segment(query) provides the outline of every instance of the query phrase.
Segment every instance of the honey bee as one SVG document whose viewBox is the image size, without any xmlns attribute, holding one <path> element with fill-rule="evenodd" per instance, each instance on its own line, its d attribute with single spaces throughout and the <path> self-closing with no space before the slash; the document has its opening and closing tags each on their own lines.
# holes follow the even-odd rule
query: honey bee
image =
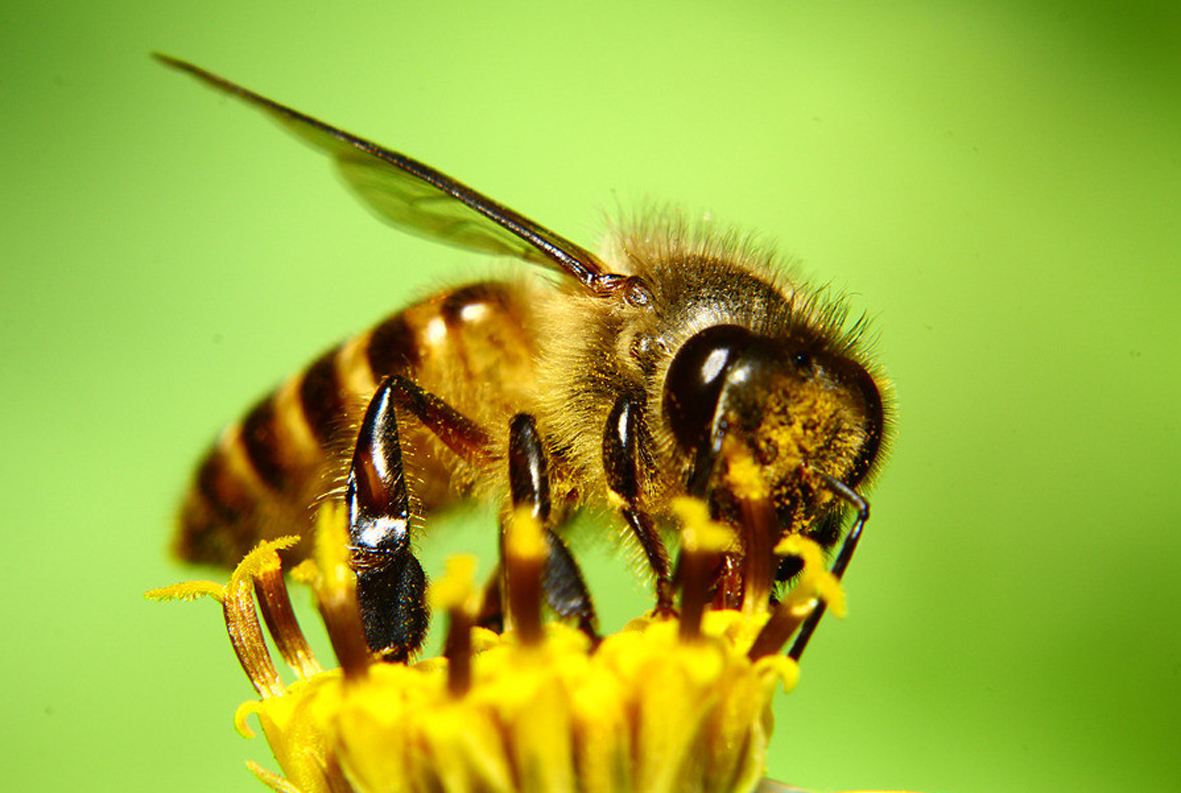
<svg viewBox="0 0 1181 793">
<path fill-rule="evenodd" d="M 771 550 L 782 535 L 802 532 L 832 549 L 852 516 L 832 570 L 843 575 L 869 512 L 862 494 L 880 464 L 887 428 L 884 378 L 867 360 L 861 341 L 864 322 L 846 323 L 844 306 L 782 273 L 768 249 L 668 211 L 616 225 L 600 257 L 427 165 L 309 117 L 185 62 L 159 55 L 157 59 L 261 110 L 332 159 L 346 182 L 379 216 L 400 229 L 481 253 L 512 256 L 554 270 L 559 278 L 487 281 L 457 288 L 410 306 L 328 351 L 265 397 L 223 433 L 203 459 L 184 501 L 175 549 L 188 561 L 233 565 L 258 540 L 304 528 L 304 554 L 312 507 L 325 499 L 344 499 L 349 519 L 350 550 L 366 637 L 374 653 L 402 661 L 419 648 L 427 628 L 426 578 L 411 543 L 425 515 L 465 498 L 489 499 L 508 510 L 528 507 L 546 526 L 546 599 L 557 614 L 595 632 L 595 607 L 561 530 L 581 507 L 605 507 L 620 513 L 622 533 L 636 542 L 653 576 L 657 610 L 671 611 L 674 570 L 665 541 L 674 498 L 689 494 L 707 502 L 714 517 L 735 527 L 741 550 L 721 555 L 710 592 L 717 607 L 737 607 L 756 590 L 765 597 L 799 570 L 799 560 L 776 561 Z M 493 626 L 500 617 L 497 584 L 488 586 L 483 619 Z M 798 659 L 823 609 L 816 608 L 789 653 Z M 753 463 L 759 488 L 739 487 L 735 469 Z"/>
</svg>

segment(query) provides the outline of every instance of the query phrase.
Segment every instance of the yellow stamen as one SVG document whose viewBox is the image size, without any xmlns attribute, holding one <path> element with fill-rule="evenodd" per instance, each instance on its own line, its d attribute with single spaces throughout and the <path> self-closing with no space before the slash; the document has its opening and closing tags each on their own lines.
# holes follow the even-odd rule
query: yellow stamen
<svg viewBox="0 0 1181 793">
<path fill-rule="evenodd" d="M 454 558 L 430 592 L 431 605 L 452 617 L 451 633 L 461 629 L 471 645 L 461 651 L 467 668 L 457 686 L 458 656 L 450 639 L 447 659 L 430 659 L 411 665 L 369 662 L 367 650 L 356 674 L 347 665 L 282 686 L 267 655 L 251 593 L 256 584 L 274 604 L 278 551 L 287 541 L 264 543 L 244 560 L 224 588 L 202 582 L 153 591 L 154 598 L 215 597 L 223 602 L 227 626 L 243 666 L 262 697 L 240 706 L 233 723 L 245 735 L 253 734 L 246 722 L 254 714 L 283 774 L 249 766 L 263 783 L 280 793 L 333 793 L 337 790 L 468 793 L 682 793 L 748 793 L 762 774 L 772 722 L 770 704 L 776 689 L 794 687 L 799 669 L 791 658 L 754 651 L 776 616 L 705 608 L 704 595 L 684 593 L 682 601 L 701 601 L 689 641 L 684 640 L 684 623 L 668 615 L 638 619 L 593 647 L 585 633 L 560 623 L 541 624 L 540 577 L 547 548 L 541 523 L 524 511 L 506 521 L 505 570 L 527 581 L 509 578 L 510 608 L 516 631 L 501 635 L 464 623 L 477 599 L 472 583 L 473 557 Z M 320 513 L 316 563 L 300 565 L 301 576 L 312 583 L 338 654 L 344 656 L 337 641 L 351 631 L 362 642 L 352 574 L 347 565 L 343 511 L 326 509 Z M 674 507 L 686 523 L 682 563 L 728 552 L 734 547 L 734 531 L 709 519 L 704 504 L 688 501 Z M 822 553 L 802 537 L 779 547 L 806 560 L 800 586 L 783 599 L 798 604 L 826 594 Z M 270 622 L 278 646 L 297 646 L 303 637 L 293 619 Z M 285 660 L 299 671 L 302 657 L 284 652 Z"/>
<path fill-rule="evenodd" d="M 671 503 L 671 509 L 682 523 L 682 545 L 693 552 L 714 553 L 737 550 L 737 541 L 734 529 L 726 524 L 710 519 L 707 505 L 702 500 L 686 497 L 675 497 Z"/>
<path fill-rule="evenodd" d="M 505 579 L 508 592 L 508 627 L 519 634 L 522 644 L 537 644 L 542 638 L 541 604 L 542 600 L 542 577 L 547 551 L 542 524 L 527 506 L 513 510 L 506 521 L 504 544 Z"/>
<path fill-rule="evenodd" d="M 804 561 L 803 575 L 796 589 L 811 592 L 813 596 L 825 601 L 829 610 L 838 617 L 844 617 L 847 612 L 845 594 L 838 579 L 827 569 L 822 550 L 817 543 L 801 535 L 796 534 L 786 536 L 776 545 L 774 552 L 781 556 L 798 556 Z"/>
<path fill-rule="evenodd" d="M 317 513 L 315 555 L 318 574 L 314 580 L 313 589 L 335 653 L 346 676 L 352 679 L 364 674 L 370 664 L 370 651 L 365 638 L 355 592 L 355 577 L 348 563 L 347 519 L 343 505 L 328 503 Z"/>
<path fill-rule="evenodd" d="M 475 590 L 473 582 L 477 566 L 477 557 L 471 554 L 457 554 L 447 558 L 444 575 L 430 584 L 429 597 L 432 611 L 448 611 L 454 609 L 472 609 L 474 605 Z"/>
<path fill-rule="evenodd" d="M 475 609 L 475 592 L 473 581 L 477 563 L 475 555 L 461 554 L 448 558 L 444 576 L 432 585 L 429 593 L 432 611 L 444 611 L 448 618 L 448 624 L 444 652 L 448 660 L 448 687 L 452 694 L 458 696 L 467 692 L 471 682 L 471 670 L 473 613 Z"/>
<path fill-rule="evenodd" d="M 699 499 L 677 498 L 672 501 L 672 510 L 682 521 L 682 551 L 680 565 L 680 572 L 682 591 L 680 629 L 680 640 L 687 643 L 695 641 L 700 637 L 700 626 L 705 611 L 710 574 L 720 554 L 735 546 L 735 535 L 730 527 L 709 518 L 708 509 Z"/>
<path fill-rule="evenodd" d="M 298 537 L 288 536 L 272 541 L 264 541 L 247 555 L 232 574 L 223 594 L 223 609 L 232 644 L 240 662 L 259 694 L 265 697 L 281 696 L 286 690 L 276 671 L 263 637 L 253 599 L 253 578 L 270 570 L 278 570 L 281 564 L 278 551 L 296 544 Z"/>
<path fill-rule="evenodd" d="M 823 600 L 837 617 L 843 617 L 846 612 L 844 593 L 837 578 L 827 569 L 822 550 L 817 543 L 800 535 L 788 535 L 775 548 L 776 554 L 796 556 L 802 560 L 803 566 L 796 586 L 788 592 L 775 608 L 767 622 L 750 648 L 749 654 L 752 659 L 761 659 L 779 653 L 786 642 L 816 607 L 817 600 Z"/>
</svg>

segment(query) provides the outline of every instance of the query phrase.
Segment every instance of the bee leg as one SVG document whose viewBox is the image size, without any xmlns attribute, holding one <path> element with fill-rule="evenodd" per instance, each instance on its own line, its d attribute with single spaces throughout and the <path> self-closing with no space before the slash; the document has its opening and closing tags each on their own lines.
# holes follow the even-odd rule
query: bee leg
<svg viewBox="0 0 1181 793">
<path fill-rule="evenodd" d="M 642 548 L 656 578 L 657 612 L 666 613 L 672 610 L 673 594 L 668 553 L 651 517 L 638 507 L 637 438 L 642 417 L 643 400 L 641 395 L 625 394 L 617 400 L 608 418 L 604 433 L 602 449 L 604 467 L 609 487 L 623 501 L 622 514 Z"/>
<path fill-rule="evenodd" d="M 357 576 L 357 595 L 369 647 L 388 660 L 401 661 L 420 647 L 430 618 L 425 602 L 426 577 L 412 550 L 409 532 L 410 502 L 403 469 L 397 418 L 398 411 L 407 411 L 459 456 L 472 463 L 487 453 L 489 439 L 482 429 L 442 400 L 401 375 L 393 375 L 382 381 L 370 402 L 360 430 L 347 483 L 346 500 L 349 509 L 351 561 Z"/>
<path fill-rule="evenodd" d="M 498 633 L 504 633 L 504 616 L 501 586 L 502 582 L 502 567 L 498 564 L 493 571 L 485 585 L 480 605 L 475 621 L 476 625 Z"/>
<path fill-rule="evenodd" d="M 379 387 L 369 405 L 361 426 L 346 486 L 346 499 L 349 521 L 350 560 L 357 576 L 357 594 L 365 635 L 369 646 L 386 660 L 403 661 L 422 644 L 429 618 L 425 600 L 426 577 L 411 548 L 409 527 L 410 505 L 403 469 L 395 406 L 395 382 L 388 377 Z"/>
<path fill-rule="evenodd" d="M 512 501 L 515 508 L 527 506 L 544 527 L 550 518 L 551 506 L 546 455 L 533 418 L 527 414 L 517 414 L 510 423 L 509 455 L 509 476 Z M 580 629 L 594 640 L 598 638 L 595 626 L 596 616 L 591 598 L 578 565 L 567 547 L 552 529 L 547 526 L 544 531 L 548 554 L 543 572 L 543 585 L 549 605 L 560 616 L 577 618 Z"/>
<path fill-rule="evenodd" d="M 860 540 L 864 526 L 869 517 L 869 503 L 864 497 L 839 480 L 820 472 L 813 471 L 835 495 L 856 509 L 857 515 L 843 542 L 840 550 L 830 569 L 831 573 L 838 581 L 842 580 L 844 574 Z M 787 655 L 798 662 L 826 609 L 825 600 L 820 600 L 801 626 L 793 645 Z"/>
<path fill-rule="evenodd" d="M 472 463 L 487 460 L 490 440 L 485 432 L 476 424 L 450 406 L 445 400 L 423 389 L 405 376 L 396 374 L 387 378 L 389 389 L 398 409 L 405 410 L 413 415 L 451 450 L 467 462 Z"/>
<path fill-rule="evenodd" d="M 562 617 L 577 617 L 579 629 L 596 644 L 599 640 L 594 607 L 580 569 L 569 549 L 553 530 L 546 529 L 545 534 L 548 554 L 543 574 L 543 585 L 550 607 Z"/>
</svg>

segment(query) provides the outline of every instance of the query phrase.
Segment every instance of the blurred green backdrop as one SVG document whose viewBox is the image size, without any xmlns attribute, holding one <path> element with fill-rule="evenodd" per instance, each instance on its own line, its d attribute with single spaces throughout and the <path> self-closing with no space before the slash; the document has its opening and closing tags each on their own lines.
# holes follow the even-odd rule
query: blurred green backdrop
<svg viewBox="0 0 1181 793">
<path fill-rule="evenodd" d="M 956 2 L 500 4 L 112 3 L 15 2 L 0 17 L 0 126 L 6 158 L 2 232 L 3 479 L 7 693 L 1 699 L 0 788 L 261 791 L 240 762 L 268 757 L 264 743 L 239 739 L 229 718 L 249 693 L 210 605 L 148 605 L 141 591 L 195 575 L 164 556 L 173 508 L 197 455 L 222 424 L 328 344 L 439 284 L 514 267 L 397 234 L 376 223 L 335 183 L 323 161 L 258 116 L 147 60 L 153 48 L 187 58 L 306 111 L 414 154 L 588 245 L 600 230 L 600 209 L 666 199 L 762 230 L 802 260 L 805 273 L 852 292 L 855 306 L 876 316 L 880 358 L 895 382 L 900 406 L 894 456 L 874 495 L 874 519 L 849 578 L 850 618 L 826 624 L 805 661 L 800 688 L 781 701 L 770 774 L 818 790 L 897 787 L 921 791 L 1178 790 L 1181 696 L 1178 367 L 1181 237 L 1181 15 L 1174 3 Z"/>
</svg>

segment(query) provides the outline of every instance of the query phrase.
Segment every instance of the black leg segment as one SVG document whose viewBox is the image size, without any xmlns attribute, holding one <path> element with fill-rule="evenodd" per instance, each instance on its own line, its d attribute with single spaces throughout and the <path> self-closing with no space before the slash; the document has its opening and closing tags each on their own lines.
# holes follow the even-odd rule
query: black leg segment
<svg viewBox="0 0 1181 793">
<path fill-rule="evenodd" d="M 509 447 L 509 478 L 513 507 L 529 506 L 532 512 L 544 525 L 550 517 L 551 505 L 546 453 L 532 415 L 518 414 L 511 420 Z M 543 584 L 548 604 L 559 616 L 576 618 L 581 629 L 593 638 L 598 638 L 595 629 L 596 617 L 592 601 L 577 563 L 566 546 L 549 526 L 544 529 L 548 552 L 543 575 Z"/>
<path fill-rule="evenodd" d="M 509 475 L 511 496 L 514 507 L 529 505 L 533 515 L 544 524 L 549 519 L 551 507 L 548 472 L 546 454 L 532 416 L 523 413 L 515 415 L 510 424 L 509 453 Z"/>
<path fill-rule="evenodd" d="M 390 390 L 398 409 L 403 410 L 414 416 L 460 458 L 470 463 L 482 461 L 488 455 L 490 441 L 486 433 L 475 423 L 449 405 L 445 400 L 423 389 L 405 376 L 395 374 L 390 377 Z"/>
<path fill-rule="evenodd" d="M 862 534 L 863 528 L 869 516 L 869 503 L 862 496 L 839 480 L 820 472 L 814 472 L 834 494 L 855 508 L 857 513 L 854 523 L 846 535 L 841 548 L 831 568 L 831 572 L 837 579 L 841 580 L 855 551 Z M 788 654 L 792 659 L 799 661 L 826 609 L 825 601 L 820 601 L 802 625 Z"/>
<path fill-rule="evenodd" d="M 608 418 L 604 432 L 602 448 L 604 469 L 609 486 L 625 504 L 622 513 L 643 551 L 656 578 L 658 609 L 671 609 L 670 563 L 667 550 L 651 518 L 638 507 L 637 502 L 639 492 L 638 455 L 638 435 L 641 425 L 643 406 L 643 394 L 621 396 L 616 402 Z"/>
<path fill-rule="evenodd" d="M 409 532 L 410 512 L 394 404 L 394 380 L 388 377 L 379 387 L 368 407 L 361 426 L 346 487 L 346 500 L 349 518 L 350 561 L 357 575 L 357 594 L 366 638 L 370 647 L 388 660 L 400 661 L 419 648 L 426 632 L 429 616 L 425 602 L 426 577 L 412 550 Z"/>
<path fill-rule="evenodd" d="M 592 601 L 578 565 L 568 548 L 553 530 L 546 528 L 545 533 L 548 553 L 542 579 L 547 601 L 554 612 L 564 618 L 576 618 L 580 630 L 597 642 L 596 617 Z"/>
</svg>

